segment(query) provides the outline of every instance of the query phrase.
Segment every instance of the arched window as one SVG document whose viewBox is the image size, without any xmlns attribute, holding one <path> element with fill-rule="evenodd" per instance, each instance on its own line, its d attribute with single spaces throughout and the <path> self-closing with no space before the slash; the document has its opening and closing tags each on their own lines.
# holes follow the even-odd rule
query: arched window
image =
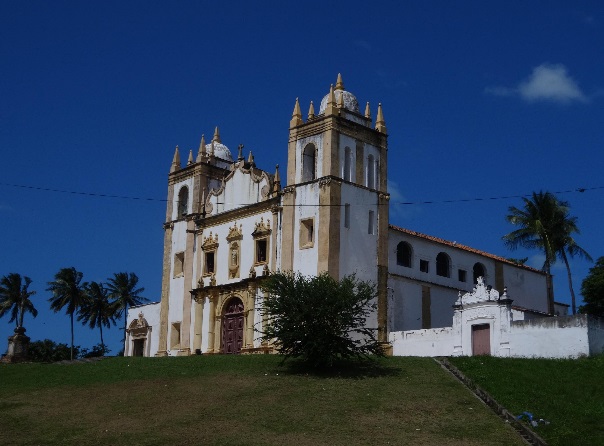
<svg viewBox="0 0 604 446">
<path fill-rule="evenodd" d="M 397 261 L 397 265 L 401 265 L 402 266 L 412 268 L 412 248 L 410 244 L 406 242 L 400 242 L 397 246 L 396 257 Z"/>
<path fill-rule="evenodd" d="M 343 178 L 346 181 L 351 181 L 351 171 L 352 159 L 351 150 L 348 146 L 345 149 L 344 163 L 344 167 Z"/>
<path fill-rule="evenodd" d="M 436 260 L 436 271 L 437 275 L 444 277 L 450 277 L 451 265 L 451 261 L 449 256 L 446 253 L 442 252 L 437 255 Z"/>
<path fill-rule="evenodd" d="M 373 189 L 375 189 L 375 160 L 373 155 L 369 155 L 368 157 L 367 170 L 367 187 Z"/>
<path fill-rule="evenodd" d="M 313 144 L 309 144 L 303 149 L 302 170 L 302 182 L 311 181 L 316 178 L 316 149 Z"/>
<path fill-rule="evenodd" d="M 188 197 L 189 195 L 187 186 L 183 186 L 180 190 L 178 196 L 178 205 L 177 207 L 178 211 L 177 218 L 179 218 L 188 213 Z"/>
<path fill-rule="evenodd" d="M 475 285 L 478 281 L 478 277 L 482 277 L 485 278 L 486 276 L 486 269 L 485 267 L 482 263 L 478 262 L 474 264 L 473 271 L 473 281 Z"/>
</svg>

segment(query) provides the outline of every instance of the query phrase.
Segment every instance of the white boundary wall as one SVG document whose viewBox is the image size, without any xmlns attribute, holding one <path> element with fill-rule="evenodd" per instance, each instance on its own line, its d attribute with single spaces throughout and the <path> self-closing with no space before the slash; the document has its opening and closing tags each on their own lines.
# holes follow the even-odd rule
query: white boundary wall
<svg viewBox="0 0 604 446">
<path fill-rule="evenodd" d="M 454 307 L 452 327 L 391 332 L 389 338 L 395 356 L 472 356 L 472 325 L 489 325 L 490 352 L 492 356 L 512 357 L 577 358 L 583 356 L 590 356 L 604 353 L 604 320 L 585 315 L 557 317 L 546 317 L 527 320 L 512 320 L 521 316 L 518 311 L 511 309 L 512 300 L 507 298 L 507 290 L 501 297 L 496 290 L 488 290 L 481 279 L 472 292 L 459 297 Z"/>
</svg>

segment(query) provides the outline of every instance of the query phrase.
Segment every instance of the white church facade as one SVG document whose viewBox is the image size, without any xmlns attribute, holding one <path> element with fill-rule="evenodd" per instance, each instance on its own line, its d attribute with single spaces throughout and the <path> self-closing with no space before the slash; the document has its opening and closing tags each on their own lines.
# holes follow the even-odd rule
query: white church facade
<svg viewBox="0 0 604 446">
<path fill-rule="evenodd" d="M 345 89 L 340 75 L 322 100 L 317 114 L 312 103 L 304 120 L 297 99 L 290 123 L 288 147 L 288 165 L 282 182 L 280 169 L 265 171 L 256 166 L 251 152 L 245 158 L 240 145 L 236 158 L 222 142 L 218 127 L 209 143 L 203 136 L 197 153 L 189 153 L 186 163 L 182 166 L 177 146 L 168 178 L 168 200 L 164 232 L 163 276 L 160 302 L 132 308 L 129 312 L 125 356 L 173 356 L 197 354 L 271 352 L 271 346 L 262 344 L 256 330 L 262 327 L 262 280 L 273 271 L 296 271 L 308 276 L 327 272 L 336 279 L 354 273 L 359 279 L 373 281 L 377 290 L 377 310 L 367 323 L 376 328 L 378 340 L 392 343 L 392 333 L 448 327 L 460 292 L 472 292 L 480 277 L 490 289 L 504 290 L 528 318 L 552 316 L 555 312 L 551 277 L 542 272 L 472 248 L 391 225 L 388 216 L 389 195 L 387 188 L 387 129 L 380 103 L 373 122 L 369 102 L 361 114 L 356 97 Z"/>
</svg>

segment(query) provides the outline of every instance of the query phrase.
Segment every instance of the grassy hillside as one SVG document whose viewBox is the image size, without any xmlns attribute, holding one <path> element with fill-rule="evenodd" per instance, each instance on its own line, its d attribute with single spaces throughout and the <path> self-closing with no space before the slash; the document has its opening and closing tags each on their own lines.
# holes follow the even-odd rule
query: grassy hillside
<svg viewBox="0 0 604 446">
<path fill-rule="evenodd" d="M 573 360 L 517 359 L 486 357 L 470 357 L 450 358 L 451 362 L 478 385 L 488 392 L 501 404 L 514 414 L 520 414 L 526 411 L 532 413 L 535 417 L 549 421 L 549 425 L 541 424 L 533 429 L 550 445 L 588 445 L 599 446 L 604 445 L 604 354 L 596 357 Z"/>
<path fill-rule="evenodd" d="M 305 375 L 279 366 L 280 357 L 268 356 L 213 356 L 170 358 L 111 358 L 89 364 L 25 364 L 0 366 L 0 445 L 24 444 L 102 444 L 155 445 L 174 444 L 215 445 L 462 445 L 522 445 L 517 435 L 430 358 L 389 358 L 381 360 L 379 369 L 367 369 L 358 374 L 347 372 L 330 376 Z"/>
</svg>

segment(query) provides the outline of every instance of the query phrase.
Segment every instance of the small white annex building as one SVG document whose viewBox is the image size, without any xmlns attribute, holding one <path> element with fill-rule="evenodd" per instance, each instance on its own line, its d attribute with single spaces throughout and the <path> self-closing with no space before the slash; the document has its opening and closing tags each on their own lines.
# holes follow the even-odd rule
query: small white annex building
<svg viewBox="0 0 604 446">
<path fill-rule="evenodd" d="M 389 333 L 389 340 L 392 346 L 394 355 L 423 356 L 451 356 L 490 355 L 504 357 L 527 357 L 574 358 L 599 354 L 604 351 L 604 325 L 603 320 L 585 315 L 554 317 L 531 317 L 530 313 L 514 308 L 506 287 L 502 295 L 484 283 L 483 278 L 479 277 L 473 291 L 459 296 L 453 307 L 452 325 L 444 328 L 401 331 Z"/>
<path fill-rule="evenodd" d="M 153 356 L 270 351 L 270 346 L 261 344 L 255 329 L 262 326 L 261 304 L 265 296 L 260 286 L 263 278 L 274 271 L 298 271 L 307 276 L 327 272 L 337 279 L 354 272 L 359 279 L 372 281 L 377 287 L 377 312 L 366 322 L 377 329 L 378 339 L 386 343 L 398 332 L 451 326 L 451 312 L 460 291 L 471 292 L 479 277 L 496 289 L 507 287 L 516 304 L 531 314 L 546 317 L 555 314 L 551 278 L 542 272 L 475 249 L 390 225 L 388 216 L 387 165 L 387 130 L 381 104 L 377 108 L 374 124 L 369 102 L 361 113 L 356 96 L 345 89 L 340 74 L 337 82 L 322 99 L 317 114 L 312 101 L 305 121 L 297 99 L 290 119 L 286 179 L 283 185 L 278 166 L 271 172 L 258 168 L 251 152 L 245 158 L 239 145 L 236 158 L 223 143 L 217 127 L 209 144 L 202 135 L 197 154 L 189 152 L 185 166 L 181 164 L 179 147 L 175 151 L 168 179 L 168 202 L 165 222 L 161 302 L 129 309 L 125 355 Z M 407 354 L 397 347 L 395 342 L 394 354 Z"/>
</svg>

